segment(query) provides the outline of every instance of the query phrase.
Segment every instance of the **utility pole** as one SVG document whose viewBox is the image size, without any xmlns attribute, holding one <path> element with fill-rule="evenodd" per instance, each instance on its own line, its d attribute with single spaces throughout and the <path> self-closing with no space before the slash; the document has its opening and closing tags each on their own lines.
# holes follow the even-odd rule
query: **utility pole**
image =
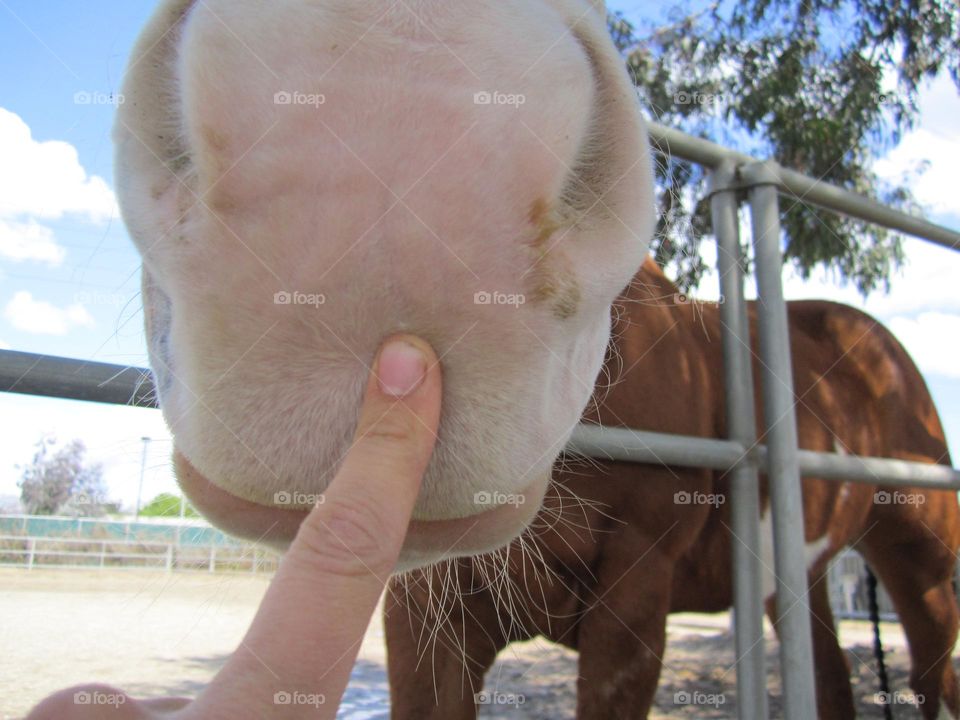
<svg viewBox="0 0 960 720">
<path fill-rule="evenodd" d="M 151 437 L 142 437 L 141 439 L 143 443 L 138 491 L 136 504 L 135 519 L 139 519 L 141 507 L 142 493 L 145 471 L 146 462 L 148 447 L 151 441 Z"/>
<path fill-rule="evenodd" d="M 180 489 L 179 510 L 179 521 L 176 527 L 176 544 L 178 551 L 181 543 L 181 532 L 185 516 L 185 494 L 182 488 Z"/>
</svg>

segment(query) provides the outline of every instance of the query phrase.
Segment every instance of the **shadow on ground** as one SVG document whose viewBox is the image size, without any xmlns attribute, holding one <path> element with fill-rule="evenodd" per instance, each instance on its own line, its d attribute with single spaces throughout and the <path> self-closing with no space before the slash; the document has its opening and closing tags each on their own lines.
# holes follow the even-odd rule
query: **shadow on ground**
<svg viewBox="0 0 960 720">
<path fill-rule="evenodd" d="M 734 655 L 730 633 L 725 633 L 671 637 L 653 708 L 649 717 L 653 720 L 683 719 L 732 720 L 737 717 L 736 677 L 733 667 Z M 485 688 L 490 694 L 499 692 L 505 700 L 523 698 L 521 703 L 484 706 L 479 717 L 489 720 L 523 719 L 528 720 L 575 720 L 576 702 L 577 655 L 566 649 L 544 644 L 532 652 L 524 652 L 521 657 L 512 657 L 509 650 L 502 654 L 488 676 Z M 883 708 L 877 701 L 879 685 L 872 645 L 853 645 L 846 650 L 851 669 L 851 679 L 859 718 L 883 720 Z M 904 698 L 912 697 L 908 687 L 909 656 L 904 646 L 887 649 L 886 658 L 891 690 Z M 771 718 L 783 718 L 777 642 L 768 642 L 766 650 L 769 671 L 768 692 Z M 917 707 L 901 703 L 893 709 L 898 720 L 912 720 L 921 717 Z M 960 662 L 954 661 L 960 674 Z"/>
<path fill-rule="evenodd" d="M 360 658 L 353 669 L 350 681 L 337 715 L 338 720 L 389 720 L 389 691 L 385 666 Z M 206 686 L 206 682 L 185 679 L 184 681 L 155 684 L 145 682 L 124 687 L 133 697 L 144 697 L 173 696 L 194 697 Z M 156 665 L 177 665 L 175 670 L 193 675 L 202 674 L 212 678 L 230 657 L 225 654 L 207 657 L 190 657 L 179 659 L 154 658 Z"/>
<path fill-rule="evenodd" d="M 519 645 L 516 652 L 509 649 L 502 654 L 487 676 L 479 717 L 485 720 L 574 720 L 576 704 L 577 655 L 567 649 L 538 641 Z M 650 720 L 693 718 L 707 720 L 725 720 L 737 717 L 736 677 L 732 668 L 734 656 L 729 632 L 702 636 L 694 635 L 671 638 Z M 359 659 L 337 716 L 338 720 L 389 720 L 389 692 L 385 668 L 379 663 Z M 882 720 L 884 711 L 875 699 L 879 686 L 872 646 L 856 645 L 847 649 L 859 718 Z M 136 697 L 168 695 L 195 696 L 206 683 L 190 680 L 163 684 L 142 683 L 127 689 Z M 891 689 L 908 695 L 909 658 L 905 648 L 895 646 L 886 653 Z M 157 663 L 173 663 L 194 677 L 199 673 L 212 677 L 226 661 L 227 655 L 171 660 L 158 659 Z M 771 673 L 768 690 L 772 718 L 782 717 L 781 688 L 776 676 L 779 666 L 776 643 L 768 643 L 767 655 Z M 916 708 L 901 704 L 894 710 L 898 720 L 921 717 Z"/>
</svg>

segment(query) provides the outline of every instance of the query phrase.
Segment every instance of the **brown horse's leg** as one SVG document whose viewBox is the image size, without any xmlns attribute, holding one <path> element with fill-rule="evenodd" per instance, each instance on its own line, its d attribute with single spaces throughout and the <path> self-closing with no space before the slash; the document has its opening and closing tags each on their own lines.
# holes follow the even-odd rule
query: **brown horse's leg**
<svg viewBox="0 0 960 720">
<path fill-rule="evenodd" d="M 836 633 L 832 610 L 830 606 L 827 579 L 822 578 L 810 578 L 810 590 L 805 600 L 796 602 L 805 602 L 811 614 L 811 626 L 818 714 L 819 720 L 851 720 L 857 716 L 850 680 L 850 669 Z M 777 619 L 775 598 L 771 597 L 766 603 L 767 615 L 779 638 L 779 624 Z"/>
<path fill-rule="evenodd" d="M 431 601 L 437 603 L 437 599 L 416 591 L 409 591 L 393 581 L 385 601 L 384 626 L 388 657 L 388 671 L 391 701 L 391 719 L 397 720 L 475 720 L 477 713 L 475 694 L 482 690 L 484 676 L 505 643 L 498 642 L 465 611 L 462 615 L 459 609 L 447 614 L 452 598 L 448 598 L 446 611 L 441 610 L 443 621 L 438 630 L 436 614 L 428 609 Z"/>
<path fill-rule="evenodd" d="M 827 577 L 822 577 L 818 580 L 812 580 L 808 600 L 811 616 L 815 677 L 818 706 L 818 715 L 821 720 L 850 720 L 856 716 L 854 701 L 850 681 L 850 670 L 847 659 L 839 643 L 829 600 Z"/>
<path fill-rule="evenodd" d="M 652 550 L 631 568 L 639 555 L 621 553 L 621 562 L 604 567 L 599 588 L 610 588 L 606 594 L 601 590 L 587 603 L 589 607 L 578 628 L 579 676 L 577 688 L 577 720 L 645 719 L 654 699 L 665 649 L 666 619 L 670 604 L 672 561 Z"/>
<path fill-rule="evenodd" d="M 958 610 L 951 584 L 954 556 L 943 547 L 936 548 L 926 542 L 879 548 L 861 547 L 862 553 L 891 596 L 904 629 L 911 655 L 910 685 L 918 699 L 923 695 L 923 702 L 920 706 L 924 719 L 936 719 L 943 703 L 954 718 L 960 716 L 960 697 L 951 657 L 958 633 Z"/>
</svg>

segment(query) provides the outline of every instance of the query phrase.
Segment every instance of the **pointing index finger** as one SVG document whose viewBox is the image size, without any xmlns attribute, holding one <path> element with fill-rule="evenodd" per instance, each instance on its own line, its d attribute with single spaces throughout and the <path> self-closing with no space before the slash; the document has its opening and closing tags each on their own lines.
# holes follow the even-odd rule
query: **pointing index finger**
<svg viewBox="0 0 960 720">
<path fill-rule="evenodd" d="M 322 502 L 304 520 L 275 577 L 248 632 L 237 651 L 190 709 L 199 713 L 222 710 L 225 697 L 241 717 L 266 715 L 288 717 L 334 717 L 366 628 L 400 552 L 427 463 L 433 450 L 440 413 L 441 373 L 434 351 L 423 341 L 411 336 L 397 336 L 384 343 L 369 379 L 353 444 Z M 278 707 L 296 696 L 308 701 L 305 707 Z"/>
</svg>

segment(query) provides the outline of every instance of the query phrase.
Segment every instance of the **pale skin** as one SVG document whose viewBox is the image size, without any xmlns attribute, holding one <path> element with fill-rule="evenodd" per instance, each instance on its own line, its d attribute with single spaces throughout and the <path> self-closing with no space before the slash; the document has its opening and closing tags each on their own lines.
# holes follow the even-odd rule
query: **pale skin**
<svg viewBox="0 0 960 720">
<path fill-rule="evenodd" d="M 441 401 L 441 371 L 434 351 L 423 341 L 413 336 L 396 336 L 383 343 L 370 376 L 354 442 L 323 501 L 307 516 L 279 568 L 243 641 L 211 682 L 195 699 L 175 698 L 136 700 L 119 690 L 101 685 L 68 688 L 48 697 L 30 713 L 27 720 L 144 720 L 157 719 L 334 718 L 366 629 L 398 557 L 436 437 Z M 86 691 L 122 697 L 116 704 L 77 704 L 74 694 Z M 275 703 L 276 693 L 298 694 L 299 703 Z"/>
</svg>

